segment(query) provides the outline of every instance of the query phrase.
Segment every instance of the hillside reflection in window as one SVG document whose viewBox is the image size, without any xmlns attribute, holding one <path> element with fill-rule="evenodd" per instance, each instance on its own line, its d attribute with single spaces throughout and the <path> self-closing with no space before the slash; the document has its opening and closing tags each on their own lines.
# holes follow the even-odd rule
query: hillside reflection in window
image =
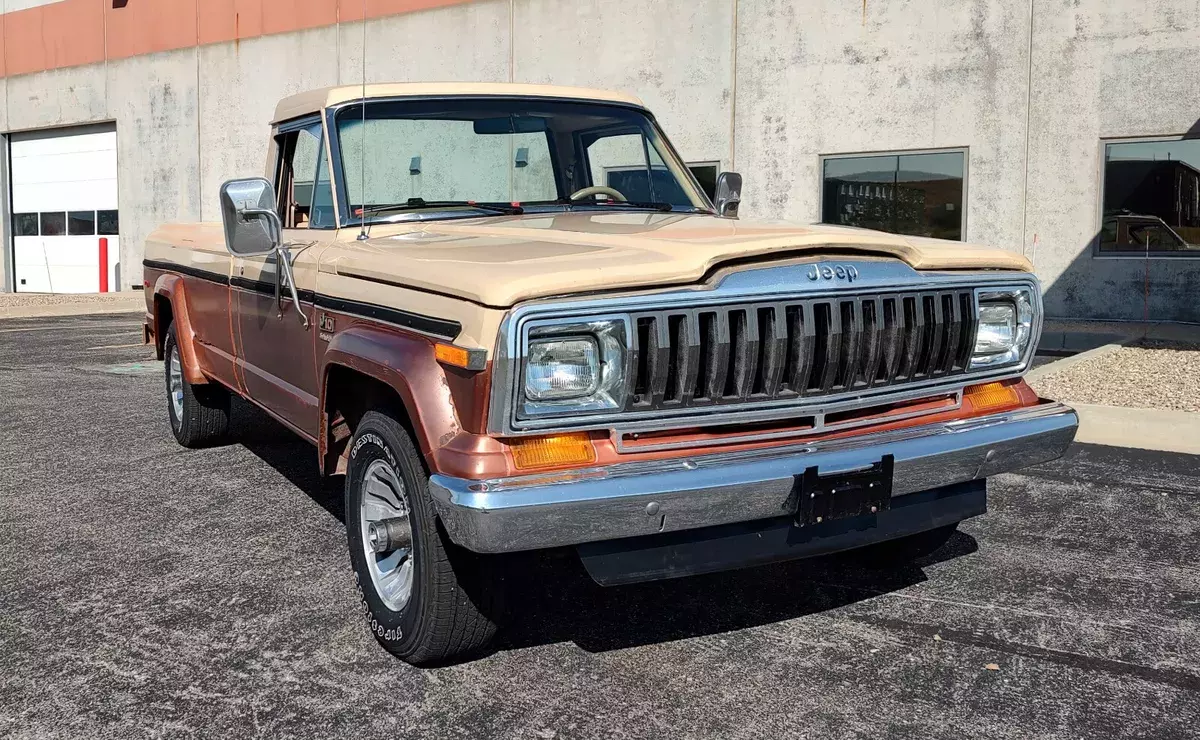
<svg viewBox="0 0 1200 740">
<path fill-rule="evenodd" d="M 957 240 L 963 239 L 963 206 L 966 153 L 962 150 L 930 153 L 826 158 L 823 162 L 823 196 L 822 221 L 826 223 L 875 229 L 894 233 Z"/>
<path fill-rule="evenodd" d="M 1200 140 L 1158 140 L 1107 144 L 1105 150 L 1103 213 L 1099 237 L 1100 253 L 1189 253 L 1193 256 L 1200 254 Z"/>
</svg>

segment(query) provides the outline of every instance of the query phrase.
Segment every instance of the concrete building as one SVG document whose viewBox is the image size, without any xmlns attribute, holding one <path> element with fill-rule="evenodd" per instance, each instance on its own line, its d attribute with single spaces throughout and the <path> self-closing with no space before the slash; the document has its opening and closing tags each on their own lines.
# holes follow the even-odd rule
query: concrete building
<svg viewBox="0 0 1200 740">
<path fill-rule="evenodd" d="M 627 90 L 644 98 L 687 161 L 740 171 L 746 178 L 742 215 L 860 223 L 1002 245 L 1030 256 L 1045 286 L 1048 311 L 1053 316 L 1200 321 L 1200 260 L 1200 197 L 1191 174 L 1200 168 L 1200 11 L 1195 0 L 965 0 L 695 0 L 685 3 L 656 0 L 150 0 L 3 0 L 0 126 L 11 156 L 4 158 L 3 289 L 32 289 L 39 255 L 47 273 L 55 272 L 54 244 L 17 249 L 20 240 L 56 229 L 60 211 L 81 237 L 98 238 L 110 204 L 101 197 L 50 204 L 29 202 L 30 177 L 45 188 L 51 160 L 27 160 L 32 141 L 34 156 L 64 156 L 79 144 L 54 139 L 115 131 L 115 151 L 98 139 L 86 179 L 100 182 L 114 165 L 119 201 L 119 241 L 113 238 L 110 275 L 125 290 L 139 285 L 143 240 L 161 222 L 218 218 L 217 189 L 226 178 L 262 172 L 269 119 L 278 98 L 305 89 L 360 81 L 365 61 L 367 81 L 447 79 L 571 84 Z M 1168 166 L 1129 166 L 1128 161 L 1180 161 Z M 1131 172 L 1154 183 L 1122 181 Z"/>
</svg>

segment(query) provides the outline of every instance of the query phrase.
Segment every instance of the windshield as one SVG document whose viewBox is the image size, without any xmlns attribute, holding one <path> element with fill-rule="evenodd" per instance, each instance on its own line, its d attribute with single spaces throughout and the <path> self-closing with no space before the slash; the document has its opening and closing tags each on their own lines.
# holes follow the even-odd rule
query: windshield
<svg viewBox="0 0 1200 740">
<path fill-rule="evenodd" d="M 619 106 L 589 103 L 494 98 L 368 102 L 364 122 L 361 104 L 338 110 L 335 121 L 341 163 L 346 222 L 383 221 L 501 215 L 522 212 L 585 209 L 647 209 L 667 211 L 709 211 L 712 207 L 646 113 Z"/>
</svg>

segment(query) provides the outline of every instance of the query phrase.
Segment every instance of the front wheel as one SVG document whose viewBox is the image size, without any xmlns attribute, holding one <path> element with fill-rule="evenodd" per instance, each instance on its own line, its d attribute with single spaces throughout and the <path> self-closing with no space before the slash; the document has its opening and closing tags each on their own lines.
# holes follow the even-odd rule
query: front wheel
<svg viewBox="0 0 1200 740">
<path fill-rule="evenodd" d="M 428 477 L 410 435 L 396 419 L 386 413 L 374 411 L 365 414 L 354 433 L 346 479 L 345 514 L 350 559 L 365 614 L 373 634 L 385 649 L 413 665 L 443 662 L 481 649 L 494 637 L 502 578 L 495 577 L 495 558 L 475 554 L 454 546 L 438 522 L 427 492 Z"/>
</svg>

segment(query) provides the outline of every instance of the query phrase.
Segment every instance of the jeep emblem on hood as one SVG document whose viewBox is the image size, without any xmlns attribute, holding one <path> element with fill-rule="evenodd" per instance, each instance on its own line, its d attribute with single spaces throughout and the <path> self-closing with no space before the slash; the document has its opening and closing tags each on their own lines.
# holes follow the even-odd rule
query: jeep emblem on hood
<svg viewBox="0 0 1200 740">
<path fill-rule="evenodd" d="M 822 280 L 844 280 L 848 282 L 853 282 L 859 275 L 858 270 L 852 265 L 812 265 L 807 272 L 807 278 L 813 281 Z"/>
</svg>

